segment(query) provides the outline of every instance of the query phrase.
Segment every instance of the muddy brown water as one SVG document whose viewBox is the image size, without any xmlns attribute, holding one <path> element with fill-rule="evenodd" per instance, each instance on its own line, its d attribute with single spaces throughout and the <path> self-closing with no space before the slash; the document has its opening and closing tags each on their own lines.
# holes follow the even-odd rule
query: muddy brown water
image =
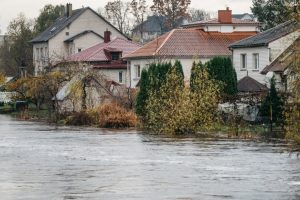
<svg viewBox="0 0 300 200">
<path fill-rule="evenodd" d="M 18 121 L 6 115 L 0 115 L 0 200 L 65 199 L 119 199 L 192 199 L 217 200 L 221 199 L 252 200 L 300 200 L 300 160 L 286 152 L 286 147 L 282 144 L 259 143 L 247 141 L 223 140 L 206 140 L 194 138 L 176 139 L 152 136 L 131 131 L 122 130 L 117 131 L 85 128 L 55 127 L 35 122 Z"/>
</svg>

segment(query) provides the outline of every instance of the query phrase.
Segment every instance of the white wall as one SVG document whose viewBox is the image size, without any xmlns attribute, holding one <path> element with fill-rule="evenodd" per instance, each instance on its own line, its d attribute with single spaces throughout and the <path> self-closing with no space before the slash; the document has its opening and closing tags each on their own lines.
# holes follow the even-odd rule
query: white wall
<svg viewBox="0 0 300 200">
<path fill-rule="evenodd" d="M 233 52 L 233 65 L 236 71 L 237 75 L 237 79 L 239 80 L 246 76 L 248 71 L 248 76 L 249 76 L 253 78 L 263 84 L 265 84 L 265 76 L 259 73 L 270 63 L 269 58 L 269 49 L 266 47 L 257 47 L 255 48 L 242 48 L 234 49 Z M 241 66 L 241 54 L 246 54 L 247 56 L 247 69 L 242 69 Z M 253 54 L 255 53 L 259 54 L 259 68 L 256 70 L 254 69 Z"/>
<path fill-rule="evenodd" d="M 223 24 L 225 25 L 208 25 L 204 26 L 204 30 L 208 32 L 222 32 L 226 33 L 237 32 L 257 32 L 258 30 L 258 29 L 257 25 L 237 25 L 233 24 L 231 25 L 227 25 Z"/>
<path fill-rule="evenodd" d="M 140 65 L 140 72 L 142 72 L 142 70 L 152 63 L 158 62 L 159 61 L 150 58 L 148 59 L 142 59 L 134 60 L 130 60 L 130 67 L 129 71 L 130 81 L 127 86 L 133 88 L 135 88 L 140 79 L 139 77 L 136 77 L 136 70 L 135 66 L 138 65 Z M 185 58 L 180 58 L 176 59 L 167 59 L 162 61 L 165 62 L 170 62 L 174 64 L 176 60 L 179 60 L 181 62 L 185 78 L 185 80 L 190 80 L 191 71 L 192 65 L 194 61 L 199 61 L 199 59 Z M 211 59 L 200 59 L 202 63 L 205 63 Z"/>
<path fill-rule="evenodd" d="M 269 48 L 271 49 L 271 60 L 274 60 L 282 53 L 300 36 L 300 32 L 298 31 L 291 33 L 279 39 L 274 41 L 269 44 Z"/>
<path fill-rule="evenodd" d="M 88 33 L 86 34 L 81 36 L 77 38 L 73 41 L 74 47 L 73 45 L 74 49 L 73 53 L 78 53 L 78 49 L 84 50 L 99 43 L 102 43 L 104 40 L 98 36 L 93 33 Z"/>
<path fill-rule="evenodd" d="M 127 81 L 127 75 L 126 77 L 127 70 L 125 69 L 98 69 L 101 74 L 104 75 L 106 79 L 115 81 L 115 82 L 126 85 L 128 84 Z M 122 72 L 122 76 L 123 82 L 119 82 L 119 72 Z"/>
</svg>

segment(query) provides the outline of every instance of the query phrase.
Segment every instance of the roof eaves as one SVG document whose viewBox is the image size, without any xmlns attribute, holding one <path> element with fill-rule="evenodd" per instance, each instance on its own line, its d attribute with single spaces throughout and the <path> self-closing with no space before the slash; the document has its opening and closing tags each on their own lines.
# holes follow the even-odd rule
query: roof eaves
<svg viewBox="0 0 300 200">
<path fill-rule="evenodd" d="M 88 30 L 81 32 L 73 36 L 72 36 L 69 38 L 63 41 L 66 42 L 71 42 L 76 38 L 82 35 L 85 35 L 87 33 L 93 33 L 99 37 L 103 39 L 104 39 L 102 35 L 101 37 L 101 35 L 97 33 L 92 30 Z"/>
</svg>

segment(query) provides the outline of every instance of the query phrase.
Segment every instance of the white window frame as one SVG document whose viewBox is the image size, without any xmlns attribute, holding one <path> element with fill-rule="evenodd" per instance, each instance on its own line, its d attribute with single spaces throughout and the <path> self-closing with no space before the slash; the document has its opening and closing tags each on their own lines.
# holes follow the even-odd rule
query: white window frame
<svg viewBox="0 0 300 200">
<path fill-rule="evenodd" d="M 241 55 L 240 53 L 240 58 L 241 62 L 240 60 L 241 64 L 240 62 L 241 66 L 240 68 L 242 69 L 240 70 L 246 70 L 247 68 L 247 54 L 243 53 Z"/>
<path fill-rule="evenodd" d="M 134 64 L 135 70 L 135 78 L 140 78 L 141 76 L 141 68 L 140 64 L 136 64 L 135 66 Z"/>
<path fill-rule="evenodd" d="M 253 53 L 253 69 L 255 70 L 259 70 L 259 54 L 257 53 Z"/>
</svg>

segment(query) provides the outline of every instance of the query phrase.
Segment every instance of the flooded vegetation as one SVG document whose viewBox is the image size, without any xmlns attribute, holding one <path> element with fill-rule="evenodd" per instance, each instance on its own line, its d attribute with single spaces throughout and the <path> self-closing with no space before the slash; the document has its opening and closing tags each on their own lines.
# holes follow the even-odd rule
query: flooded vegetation
<svg viewBox="0 0 300 200">
<path fill-rule="evenodd" d="M 275 144 L 259 143 L 248 141 L 224 140 L 206 140 L 195 138 L 176 139 L 147 135 L 133 131 L 115 131 L 86 128 L 79 128 L 55 127 L 29 122 L 18 121 L 8 116 L 0 115 L 1 138 L 0 143 L 0 156 L 1 160 L 0 171 L 0 193 L 1 199 L 215 199 L 270 199 L 287 200 L 300 199 L 300 160 L 286 152 L 286 146 L 282 144 Z"/>
</svg>

